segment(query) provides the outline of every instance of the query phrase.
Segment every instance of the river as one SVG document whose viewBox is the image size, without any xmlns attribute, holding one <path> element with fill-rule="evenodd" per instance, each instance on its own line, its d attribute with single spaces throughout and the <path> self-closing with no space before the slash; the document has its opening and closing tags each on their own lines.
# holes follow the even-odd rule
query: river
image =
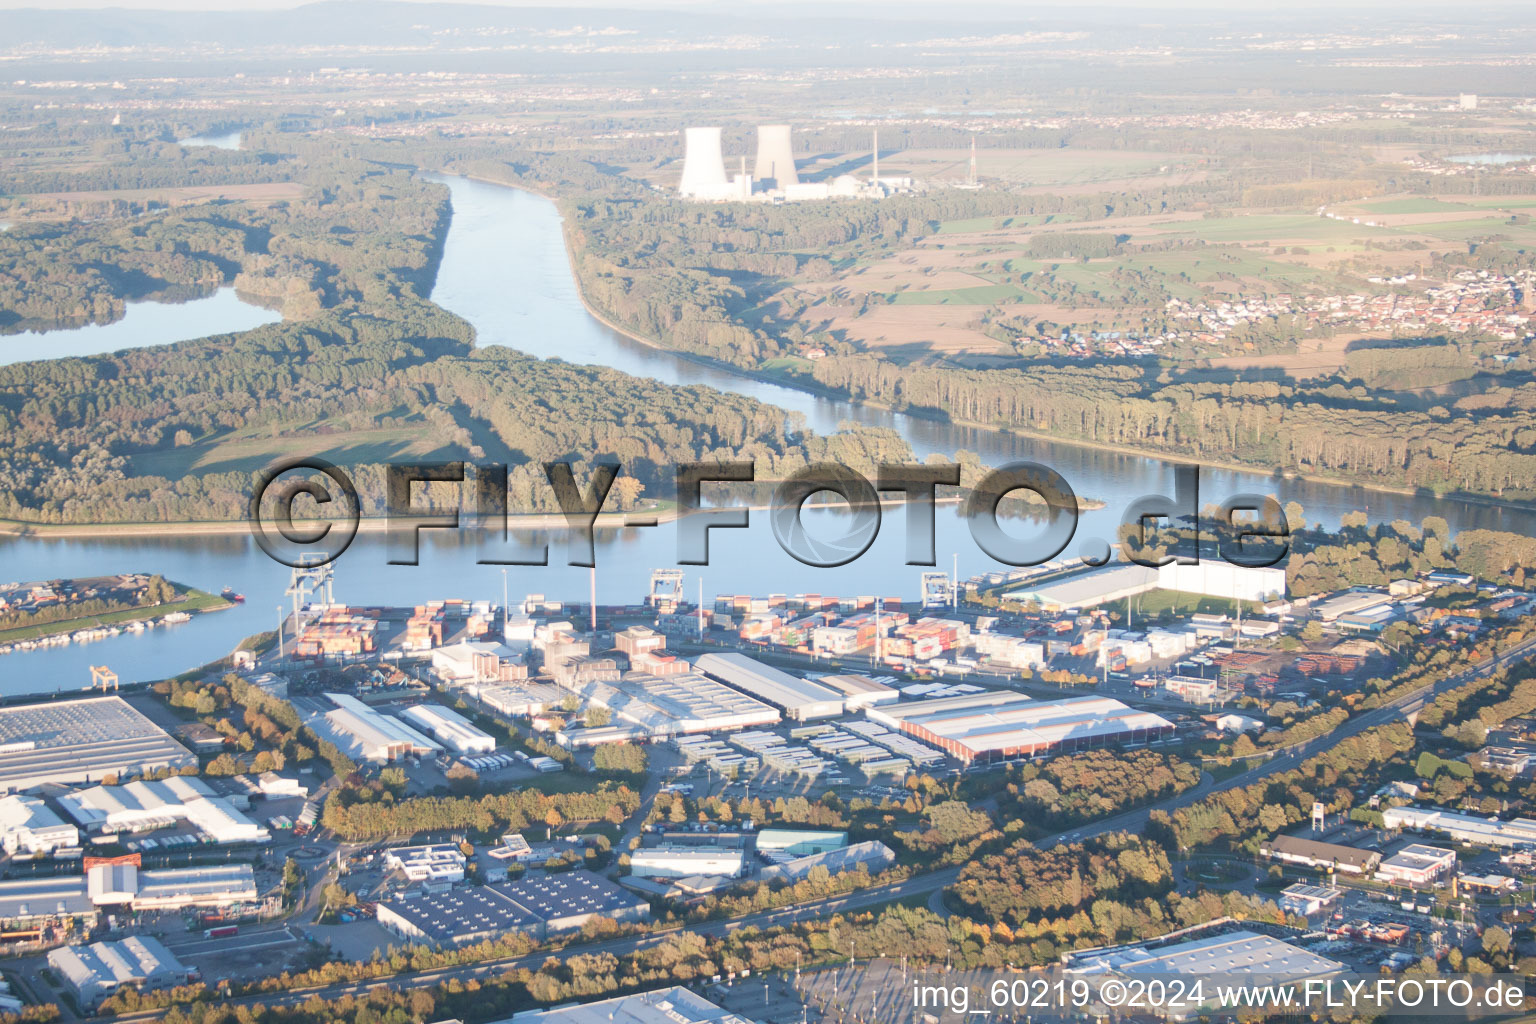
<svg viewBox="0 0 1536 1024">
<path fill-rule="evenodd" d="M 552 202 L 519 190 L 459 179 L 446 179 L 453 193 L 454 216 L 432 298 L 475 324 L 481 345 L 504 344 L 543 357 L 599 363 L 673 384 L 700 384 L 738 391 L 803 414 L 808 425 L 825 432 L 845 419 L 892 427 L 906 436 L 920 456 L 969 449 L 992 463 L 1028 458 L 1054 467 L 1084 496 L 1104 499 L 1108 507 L 1086 514 L 1068 553 L 1076 554 L 1085 538 L 1110 539 L 1128 501 L 1146 493 L 1172 493 L 1172 468 L 1160 460 L 1021 438 L 924 420 L 825 399 L 698 364 L 636 342 L 590 318 L 580 302 L 566 256 L 558 214 Z M 177 626 L 80 645 L 0 655 L 0 694 L 76 689 L 90 681 L 88 665 L 106 663 L 125 681 L 160 678 L 225 655 L 243 636 L 275 626 L 289 570 L 267 559 L 246 536 L 164 537 L 69 539 L 6 538 L 0 541 L 0 580 L 21 580 L 134 571 L 153 572 L 212 591 L 228 585 L 248 595 L 246 604 Z M 874 546 L 859 560 L 837 569 L 808 569 L 781 552 L 764 515 L 754 513 L 749 530 L 712 530 L 710 567 L 687 567 L 686 593 L 694 595 L 701 575 L 706 593 L 806 592 L 916 596 L 920 568 L 903 564 L 905 514 L 889 511 Z M 483 554 L 470 539 L 431 532 L 424 535 L 420 566 L 390 566 L 383 538 L 363 534 L 335 565 L 336 597 L 342 601 L 409 605 L 437 598 L 502 599 L 502 570 L 476 563 Z M 1536 532 L 1536 514 L 1526 510 L 1269 478 L 1261 474 L 1208 471 L 1202 475 L 1202 502 L 1217 502 L 1229 494 L 1259 490 L 1302 503 L 1309 518 L 1335 526 L 1343 513 L 1367 507 L 1374 520 L 1445 515 L 1454 528 L 1481 527 Z M 638 602 L 653 568 L 676 565 L 677 527 L 666 525 L 599 534 L 597 584 L 601 602 Z M 529 592 L 584 602 L 588 571 L 563 565 L 564 547 L 551 544 L 551 566 L 509 569 L 507 587 L 514 601 Z M 975 546 L 952 505 L 938 513 L 940 568 L 957 552 L 962 577 L 999 567 Z M 813 533 L 826 537 L 841 535 L 844 519 L 831 511 L 806 516 Z M 1037 529 L 1021 522 L 1008 528 L 1024 537 Z"/>
</svg>

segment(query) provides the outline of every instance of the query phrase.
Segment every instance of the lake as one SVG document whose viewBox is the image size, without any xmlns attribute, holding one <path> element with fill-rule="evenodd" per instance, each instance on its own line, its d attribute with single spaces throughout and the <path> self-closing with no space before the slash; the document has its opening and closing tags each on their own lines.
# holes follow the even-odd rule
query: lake
<svg viewBox="0 0 1536 1024">
<path fill-rule="evenodd" d="M 1536 160 L 1536 154 L 1495 152 L 1496 153 L 1470 154 L 1447 157 L 1448 162 L 1469 165 L 1480 165 L 1493 166 L 1520 163 Z"/>
<path fill-rule="evenodd" d="M 994 464 L 1025 458 L 1052 466 L 1082 495 L 1107 500 L 1108 508 L 1086 513 L 1067 554 L 1076 554 L 1086 538 L 1111 539 L 1128 502 L 1145 493 L 1172 493 L 1173 466 L 1157 459 L 1028 439 L 874 410 L 747 378 L 638 343 L 591 318 L 582 306 L 566 255 L 555 204 L 527 192 L 461 179 L 448 179 L 455 211 L 432 298 L 475 324 L 479 345 L 505 344 L 537 356 L 598 363 L 673 384 L 700 384 L 744 393 L 801 414 L 809 426 L 827 432 L 846 419 L 900 430 L 920 456 L 968 449 Z M 247 604 L 172 627 L 90 643 L 0 656 L 0 694 L 77 689 L 89 682 L 89 664 L 108 664 L 127 682 L 165 677 L 227 654 L 244 636 L 275 626 L 290 570 L 269 560 L 246 535 L 186 538 L 171 531 L 155 537 L 66 540 L 0 538 L 0 579 L 19 580 L 130 571 L 153 572 L 212 591 L 229 586 L 247 595 Z M 787 592 L 916 597 L 921 568 L 903 564 L 905 513 L 888 512 L 873 548 L 857 561 L 836 569 L 807 568 L 781 552 L 764 514 L 753 514 L 749 530 L 712 530 L 710 567 L 687 567 L 686 594 L 695 595 L 701 576 L 706 594 Z M 476 564 L 485 554 L 470 537 L 426 532 L 420 566 L 390 566 L 383 538 L 363 534 L 335 565 L 337 600 L 407 606 L 447 596 L 500 602 L 504 578 L 499 567 Z M 1310 519 L 1335 526 L 1343 513 L 1366 508 L 1374 520 L 1444 515 L 1454 528 L 1482 527 L 1536 533 L 1536 516 L 1528 510 L 1271 478 L 1268 474 L 1207 471 L 1202 476 L 1201 502 L 1218 502 L 1229 494 L 1258 491 L 1301 502 Z M 599 601 L 632 604 L 643 596 L 651 569 L 676 566 L 676 525 L 600 533 L 597 548 Z M 564 546 L 551 544 L 551 566 L 509 569 L 506 583 L 514 601 L 531 592 L 584 602 L 588 588 L 588 570 L 564 565 Z M 937 515 L 939 568 L 948 568 L 956 552 L 962 577 L 1000 567 L 977 548 L 953 506 L 943 506 Z M 809 511 L 807 528 L 818 537 L 838 536 L 846 520 L 835 511 Z M 1020 536 L 1032 536 L 1037 527 L 1018 522 L 1005 527 Z M 203 333 L 239 329 L 222 323 Z"/>
<path fill-rule="evenodd" d="M 281 320 L 281 314 L 240 300 L 233 287 L 223 287 L 204 297 L 181 302 L 136 301 L 127 304 L 123 318 L 109 324 L 89 324 L 0 335 L 0 365 L 44 359 L 100 354 L 196 339 L 218 334 L 244 331 Z"/>
</svg>

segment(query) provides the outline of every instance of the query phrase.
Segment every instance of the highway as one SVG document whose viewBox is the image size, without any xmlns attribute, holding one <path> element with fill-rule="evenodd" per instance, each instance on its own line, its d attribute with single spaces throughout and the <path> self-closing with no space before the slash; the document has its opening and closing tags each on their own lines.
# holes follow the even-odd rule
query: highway
<svg viewBox="0 0 1536 1024">
<path fill-rule="evenodd" d="M 795 906 L 681 928 L 570 946 L 555 952 L 544 950 L 523 956 L 493 960 L 364 982 L 344 983 L 228 999 L 231 1005 L 261 1003 L 272 1006 L 297 1004 L 316 994 L 328 1000 L 348 994 L 356 996 L 381 985 L 396 990 L 435 986 L 449 980 L 482 979 L 520 968 L 536 970 L 551 957 L 604 952 L 622 955 L 662 943 L 677 931 L 717 937 L 744 927 L 766 928 L 868 909 L 911 896 L 929 897 L 957 881 L 961 868 L 951 867 L 914 876 L 896 883 Z M 1324 753 L 1348 737 L 1415 713 L 1439 694 L 1536 654 L 1536 638 L 1532 638 L 1485 662 L 1450 677 L 1435 686 L 1412 691 L 1379 708 L 1353 716 L 1331 732 L 1286 749 L 1246 771 L 1218 782 L 1204 773 L 1200 783 L 1176 797 L 1037 840 L 1036 846 L 1050 847 L 1120 830 L 1141 831 L 1154 810 L 1174 811 L 1216 792 L 1246 786 L 1294 767 L 1302 759 Z M 152 1020 L 162 1016 L 162 1010 L 119 1015 L 120 1020 Z"/>
</svg>

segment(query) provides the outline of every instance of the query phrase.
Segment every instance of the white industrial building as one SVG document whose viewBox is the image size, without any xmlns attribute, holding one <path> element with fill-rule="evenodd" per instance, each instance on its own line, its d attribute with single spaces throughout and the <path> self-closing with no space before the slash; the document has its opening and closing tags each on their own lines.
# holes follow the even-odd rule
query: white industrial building
<svg viewBox="0 0 1536 1024">
<path fill-rule="evenodd" d="M 1225 599 L 1261 602 L 1286 595 L 1285 570 L 1277 568 L 1250 568 L 1216 560 L 1202 560 L 1194 565 L 1168 564 L 1155 568 L 1129 563 L 1090 570 L 1046 583 L 1033 585 L 1004 594 L 1005 599 L 1035 604 L 1048 613 L 1095 607 L 1160 589 Z"/>
<path fill-rule="evenodd" d="M 559 706 L 568 695 L 568 691 L 551 684 L 521 682 L 472 688 L 468 691 L 487 706 L 502 714 L 519 717 L 537 715 Z"/>
<path fill-rule="evenodd" d="M 585 1003 L 575 1003 L 550 1009 L 527 1010 L 494 1024 L 623 1024 L 755 1024 L 750 1020 L 730 1012 L 683 987 L 673 987 Z"/>
<path fill-rule="evenodd" d="M 781 880 L 792 882 L 803 880 L 817 867 L 824 868 L 832 875 L 863 869 L 874 875 L 895 863 L 895 853 L 882 842 L 871 840 L 790 859 L 764 868 L 760 876 L 765 880 Z"/>
<path fill-rule="evenodd" d="M 1384 827 L 1391 829 L 1405 829 L 1440 833 L 1460 842 L 1499 847 L 1528 846 L 1536 847 L 1536 819 L 1517 818 L 1507 822 L 1444 810 L 1409 807 L 1389 807 L 1382 811 Z"/>
<path fill-rule="evenodd" d="M 681 878 L 693 876 L 740 877 L 745 871 L 745 850 L 738 848 L 733 849 L 713 846 L 660 845 L 655 847 L 637 849 L 630 854 L 630 874 L 640 878 Z"/>
<path fill-rule="evenodd" d="M 120 696 L 104 696 L 0 708 L 0 792 L 24 791 L 49 783 L 86 784 L 110 777 L 198 766 L 197 757 Z"/>
<path fill-rule="evenodd" d="M 435 755 L 443 750 L 442 745 L 396 718 L 381 712 L 350 695 L 329 693 L 327 697 L 336 707 L 332 710 L 311 718 L 308 724 L 353 758 L 379 763 L 389 762 L 411 756 Z"/>
<path fill-rule="evenodd" d="M 46 854 L 56 850 L 77 847 L 80 839 L 76 827 L 65 822 L 39 798 L 21 795 L 12 795 L 0 799 L 0 844 L 7 854 Z"/>
<path fill-rule="evenodd" d="M 400 717 L 419 727 L 450 750 L 460 754 L 483 754 L 495 752 L 497 744 L 495 738 L 483 731 L 452 709 L 437 704 L 421 704 L 404 709 Z"/>
<path fill-rule="evenodd" d="M 718 681 L 695 672 L 660 677 L 630 671 L 614 682 L 592 681 L 575 684 L 570 688 L 587 704 L 609 708 L 616 721 L 608 728 L 622 730 L 624 735 L 613 735 L 609 741 L 628 739 L 662 739 L 673 736 L 700 732 L 731 731 L 776 723 L 781 719 L 777 709 Z M 583 743 L 589 745 L 594 738 L 589 736 Z M 598 730 L 581 730 L 589 734 Z"/>
<path fill-rule="evenodd" d="M 163 989 L 185 984 L 193 975 L 158 939 L 151 936 L 131 936 L 122 940 L 94 943 L 87 946 L 68 946 L 53 950 L 47 956 L 48 965 L 73 989 L 82 1008 L 93 1009 L 124 985 L 143 990 Z"/>
<path fill-rule="evenodd" d="M 385 864 L 387 868 L 401 871 L 406 878 L 413 881 L 437 881 L 458 882 L 464 879 L 468 857 L 454 844 L 432 844 L 388 849 L 385 854 Z"/>
<path fill-rule="evenodd" d="M 1003 634 L 986 632 L 973 634 L 972 640 L 977 656 L 1016 669 L 1035 669 L 1045 665 L 1046 657 L 1045 647 L 1040 642 Z"/>
<path fill-rule="evenodd" d="M 1346 966 L 1275 937 L 1241 930 L 1182 942 L 1149 950 L 1141 946 L 1116 948 L 1100 953 L 1083 953 L 1069 957 L 1069 973 L 1116 973 L 1129 976 L 1146 975 L 1183 976 L 1211 974 L 1272 976 L 1296 979 L 1326 976 L 1347 971 Z"/>
<path fill-rule="evenodd" d="M 458 684 L 469 683 L 494 683 L 510 681 L 526 677 L 527 670 L 519 655 L 506 645 L 491 642 L 467 640 L 432 649 L 430 656 L 432 669 L 445 682 Z"/>
<path fill-rule="evenodd" d="M 91 925 L 97 918 L 97 908 L 88 895 L 84 877 L 78 875 L 66 876 L 35 876 L 0 880 L 0 923 L 9 928 L 33 927 L 45 921 L 72 919 Z"/>
<path fill-rule="evenodd" d="M 142 870 L 130 863 L 109 863 L 92 865 L 85 874 L 84 887 L 90 900 L 96 907 L 129 906 L 136 911 L 176 910 L 191 907 L 228 907 L 235 904 L 256 902 L 258 894 L 252 865 L 245 863 L 200 866 L 184 868 Z"/>
<path fill-rule="evenodd" d="M 1013 690 L 988 691 L 869 709 L 866 714 L 870 720 L 912 735 L 966 762 L 1071 751 L 1131 741 L 1146 742 L 1173 735 L 1174 724 L 1153 713 L 1132 708 L 1118 700 L 1106 697 L 1083 697 L 1039 702 Z"/>
<path fill-rule="evenodd" d="M 892 687 L 862 675 L 852 674 L 822 676 L 817 682 L 843 695 L 846 709 L 850 714 L 873 706 L 896 703 L 900 700 L 900 691 Z"/>
<path fill-rule="evenodd" d="M 748 695 L 780 709 L 788 717 L 800 721 L 838 716 L 844 713 L 845 701 L 843 696 L 831 688 L 799 678 L 738 653 L 709 653 L 695 659 L 695 668 Z"/>
<path fill-rule="evenodd" d="M 226 797 L 217 796 L 202 780 L 192 777 L 173 776 L 160 781 L 137 781 L 121 786 L 101 786 L 62 795 L 58 799 L 60 807 L 83 828 L 91 832 L 145 831 L 187 823 L 216 843 L 268 842 L 270 833 L 234 807 Z"/>
<path fill-rule="evenodd" d="M 1378 880 L 1414 886 L 1432 885 L 1454 873 L 1457 859 L 1454 851 L 1421 844 L 1411 844 L 1383 859 L 1375 874 Z"/>
</svg>

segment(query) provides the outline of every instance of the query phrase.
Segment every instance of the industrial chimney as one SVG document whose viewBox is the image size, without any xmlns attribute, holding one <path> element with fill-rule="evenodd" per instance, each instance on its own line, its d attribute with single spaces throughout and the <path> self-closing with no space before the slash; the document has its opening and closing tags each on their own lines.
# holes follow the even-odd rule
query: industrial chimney
<svg viewBox="0 0 1536 1024">
<path fill-rule="evenodd" d="M 791 127 L 787 125 L 766 125 L 757 127 L 758 145 L 754 176 L 757 180 L 772 179 L 773 187 L 782 189 L 799 183 L 793 156 L 791 138 Z"/>
<path fill-rule="evenodd" d="M 685 159 L 679 191 L 685 197 L 703 195 L 714 199 L 727 183 L 723 160 L 720 127 L 693 127 L 685 129 Z"/>
</svg>

